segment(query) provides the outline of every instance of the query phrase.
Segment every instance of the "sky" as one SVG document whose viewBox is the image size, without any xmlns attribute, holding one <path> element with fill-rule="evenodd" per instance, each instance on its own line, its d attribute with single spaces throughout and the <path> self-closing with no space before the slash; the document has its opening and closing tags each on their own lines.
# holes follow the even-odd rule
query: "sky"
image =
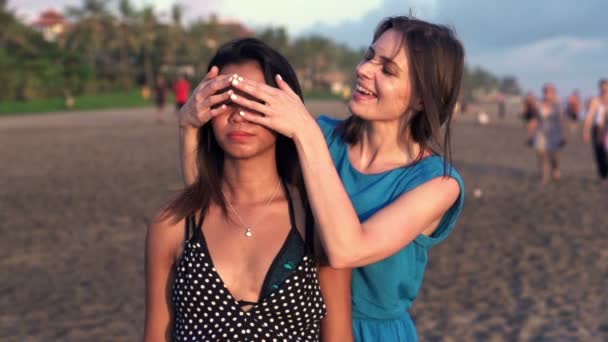
<svg viewBox="0 0 608 342">
<path fill-rule="evenodd" d="M 588 0 L 576 2 L 571 0 L 344 0 L 182 0 L 178 2 L 185 7 L 186 19 L 191 20 L 214 13 L 224 20 L 238 20 L 254 30 L 269 26 L 284 26 L 292 37 L 313 34 L 321 34 L 354 47 L 367 46 L 370 42 L 374 28 L 382 18 L 391 15 L 412 13 L 419 18 L 453 27 L 465 46 L 468 65 L 481 66 L 500 76 L 515 75 L 524 89 L 538 93 L 545 82 L 555 83 L 561 96 L 566 96 L 575 88 L 580 89 L 585 96 L 595 95 L 599 78 L 608 76 L 608 0 Z M 35 17 L 36 13 L 49 7 L 61 9 L 68 5 L 79 5 L 82 0 L 9 0 L 9 6 L 26 19 Z M 131 0 L 135 5 L 150 4 L 166 16 L 174 0 Z"/>
</svg>

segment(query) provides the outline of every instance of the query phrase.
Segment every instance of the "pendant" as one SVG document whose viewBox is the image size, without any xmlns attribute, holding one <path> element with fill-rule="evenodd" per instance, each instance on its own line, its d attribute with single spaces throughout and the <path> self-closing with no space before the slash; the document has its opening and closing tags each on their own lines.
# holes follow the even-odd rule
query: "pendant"
<svg viewBox="0 0 608 342">
<path fill-rule="evenodd" d="M 246 228 L 246 233 L 244 234 L 248 237 L 251 237 L 253 235 L 252 232 L 251 228 Z"/>
</svg>

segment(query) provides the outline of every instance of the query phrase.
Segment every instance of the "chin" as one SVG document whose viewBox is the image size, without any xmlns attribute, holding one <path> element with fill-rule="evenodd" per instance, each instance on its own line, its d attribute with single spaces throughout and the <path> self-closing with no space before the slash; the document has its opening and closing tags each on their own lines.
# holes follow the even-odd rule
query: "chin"
<svg viewBox="0 0 608 342">
<path fill-rule="evenodd" d="M 225 156 L 232 159 L 243 160 L 244 160 L 250 159 L 255 157 L 260 153 L 257 151 L 253 151 L 245 149 L 227 149 L 229 150 L 224 150 Z"/>
<path fill-rule="evenodd" d="M 266 146 L 240 145 L 234 146 L 225 146 L 228 148 L 224 148 L 224 152 L 226 157 L 237 160 L 246 160 L 253 159 L 264 156 L 269 153 L 274 153 L 274 149 Z"/>
<path fill-rule="evenodd" d="M 347 104 L 347 106 L 349 110 L 352 115 L 362 119 L 365 120 L 373 120 L 374 118 L 374 114 L 370 115 L 370 110 L 365 108 L 352 100 L 350 100 Z"/>
</svg>

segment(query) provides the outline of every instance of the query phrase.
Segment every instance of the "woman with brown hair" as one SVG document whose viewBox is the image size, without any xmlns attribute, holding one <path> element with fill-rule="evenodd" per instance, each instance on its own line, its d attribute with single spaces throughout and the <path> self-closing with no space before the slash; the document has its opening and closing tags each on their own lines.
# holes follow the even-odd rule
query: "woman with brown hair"
<svg viewBox="0 0 608 342">
<path fill-rule="evenodd" d="M 404 16 L 388 18 L 381 22 L 374 35 L 372 44 L 356 70 L 357 81 L 353 95 L 348 104 L 352 116 L 342 122 L 323 116 L 316 120 L 308 111 L 295 91 L 284 80 L 284 75 L 276 75 L 277 89 L 244 77 L 232 82 L 233 86 L 248 96 L 233 95 L 231 99 L 245 109 L 242 114 L 245 120 L 267 127 L 291 138 L 296 146 L 318 231 L 331 265 L 337 268 L 353 268 L 352 296 L 353 314 L 353 332 L 357 341 L 418 341 L 416 330 L 408 311 L 419 291 L 428 259 L 428 250 L 448 237 L 455 225 L 464 203 L 464 184 L 459 174 L 450 164 L 450 122 L 461 84 L 465 50 L 449 28 Z M 185 168 L 191 167 L 191 152 L 184 148 L 182 160 Z M 200 114 L 195 111 L 181 113 L 195 122 Z M 193 138 L 184 136 L 184 145 Z"/>
<path fill-rule="evenodd" d="M 178 341 L 242 341 L 275 340 L 317 341 L 321 338 L 331 341 L 348 341 L 352 339 L 350 296 L 351 270 L 335 270 L 322 264 L 319 256 L 320 248 L 314 244 L 313 221 L 294 142 L 272 130 L 245 120 L 241 114 L 244 108 L 230 100 L 230 95 L 248 96 L 231 87 L 231 81 L 246 78 L 272 87 L 276 85 L 273 76 L 278 73 L 284 75 L 286 84 L 302 99 L 301 90 L 294 71 L 284 57 L 261 41 L 249 38 L 232 41 L 220 47 L 209 66 L 209 74 L 185 105 L 185 110 L 194 110 L 201 105 L 205 107 L 198 119 L 206 120 L 200 128 L 195 128 L 182 121 L 182 130 L 198 136 L 192 153 L 197 160 L 194 167 L 196 176 L 187 188 L 172 202 L 158 213 L 148 232 L 146 256 L 146 277 L 147 281 L 145 341 L 164 341 L 171 338 Z"/>
</svg>

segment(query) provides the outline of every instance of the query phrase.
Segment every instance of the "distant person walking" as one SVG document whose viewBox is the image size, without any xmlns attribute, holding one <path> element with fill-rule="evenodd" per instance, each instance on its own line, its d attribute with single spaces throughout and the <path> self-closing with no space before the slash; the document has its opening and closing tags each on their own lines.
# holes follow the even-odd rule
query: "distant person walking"
<svg viewBox="0 0 608 342">
<path fill-rule="evenodd" d="M 529 131 L 537 154 L 542 177 L 543 184 L 549 183 L 550 179 L 559 180 L 561 177 L 558 160 L 558 151 L 565 143 L 562 115 L 556 90 L 554 84 L 546 84 L 543 88 L 543 98 L 536 107 L 537 109 L 534 116 L 529 123 Z"/>
<path fill-rule="evenodd" d="M 525 97 L 524 99 L 523 106 L 522 118 L 526 124 L 530 122 L 533 118 L 535 118 L 537 114 L 537 110 L 536 105 L 537 100 L 533 93 L 532 92 L 528 92 Z"/>
<path fill-rule="evenodd" d="M 570 129 L 571 133 L 575 133 L 578 124 L 579 118 L 581 111 L 582 100 L 581 99 L 580 93 L 578 90 L 574 90 L 572 94 L 568 97 L 566 109 L 566 115 L 570 121 Z"/>
<path fill-rule="evenodd" d="M 496 98 L 498 107 L 498 115 L 500 119 L 504 119 L 506 115 L 506 101 L 505 96 L 501 93 L 499 93 Z"/>
<path fill-rule="evenodd" d="M 189 98 L 191 86 L 187 79 L 183 75 L 179 75 L 177 80 L 173 86 L 173 90 L 175 94 L 176 104 L 176 108 L 178 112 Z"/>
<path fill-rule="evenodd" d="M 161 75 L 159 75 L 156 80 L 154 91 L 154 95 L 155 103 L 157 110 L 157 122 L 161 123 L 164 122 L 164 107 L 165 107 L 168 88 L 165 78 Z"/>
<path fill-rule="evenodd" d="M 534 128 L 531 124 L 531 121 L 538 115 L 537 108 L 537 101 L 536 97 L 532 92 L 528 92 L 524 98 L 523 105 L 523 110 L 521 114 L 521 117 L 525 124 L 528 131 L 528 138 L 526 144 L 530 147 L 532 147 L 534 143 Z"/>
<path fill-rule="evenodd" d="M 588 110 L 584 124 L 583 133 L 583 138 L 585 142 L 591 142 L 595 158 L 600 179 L 604 180 L 608 178 L 608 155 L 606 143 L 607 135 L 606 131 L 608 111 L 608 79 L 602 79 L 599 83 L 599 96 L 592 99 L 588 107 Z"/>
</svg>

